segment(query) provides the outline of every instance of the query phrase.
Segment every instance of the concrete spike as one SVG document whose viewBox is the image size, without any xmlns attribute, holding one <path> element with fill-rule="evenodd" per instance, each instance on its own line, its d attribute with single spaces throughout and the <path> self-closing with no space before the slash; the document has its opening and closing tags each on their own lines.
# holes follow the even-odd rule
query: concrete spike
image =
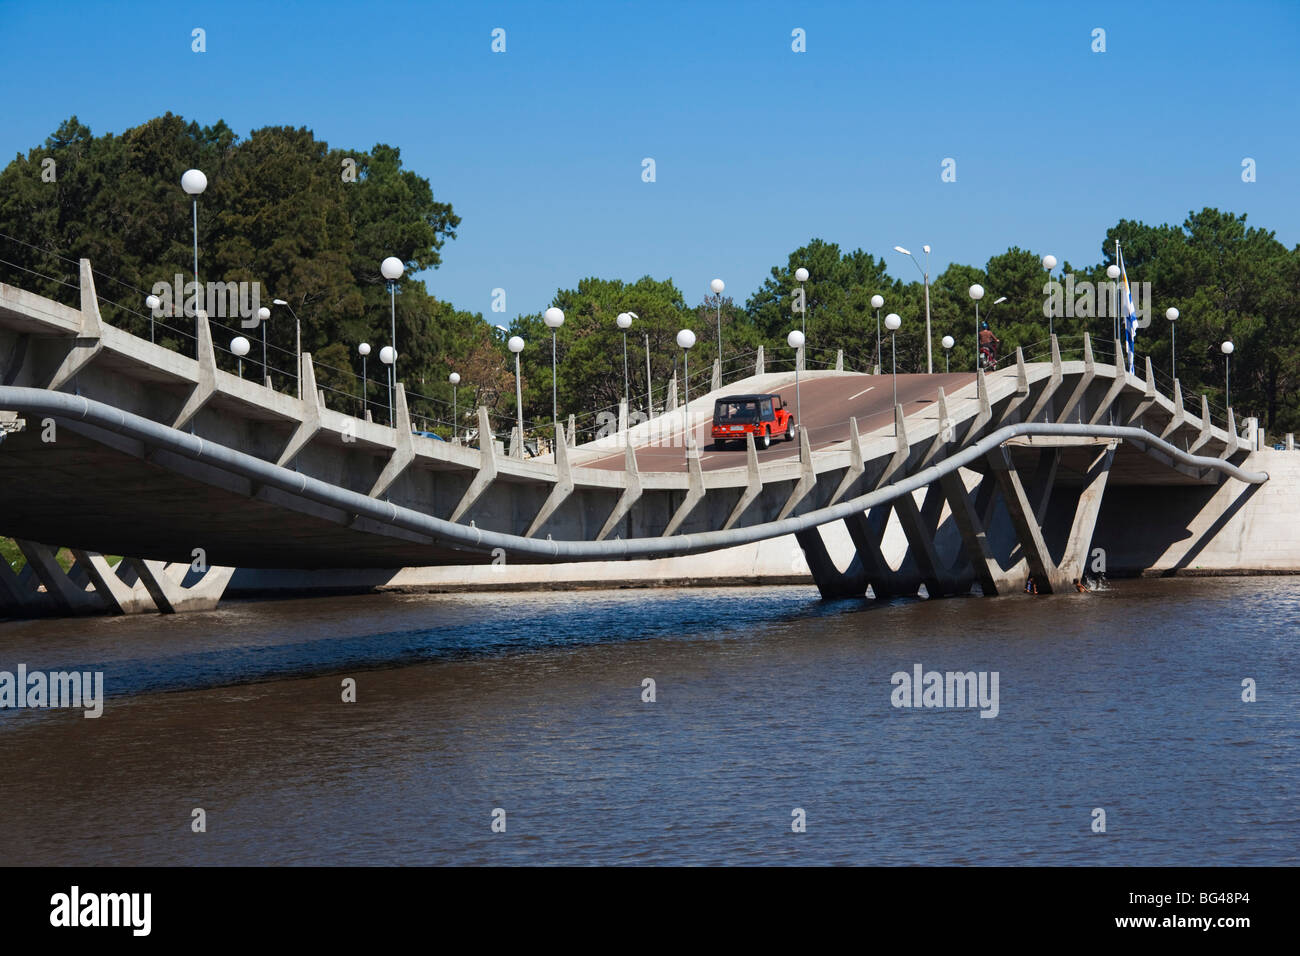
<svg viewBox="0 0 1300 956">
<path fill-rule="evenodd" d="M 51 378 L 47 386 L 51 390 L 59 390 L 92 361 L 102 351 L 102 317 L 99 309 L 92 268 L 88 259 L 82 258 L 79 263 L 80 281 L 80 310 L 81 326 L 67 354 Z"/>
<path fill-rule="evenodd" d="M 557 479 L 546 499 L 523 536 L 534 537 L 546 522 L 572 493 L 574 488 L 566 441 L 555 444 L 555 464 Z"/>
<path fill-rule="evenodd" d="M 483 406 L 478 407 L 479 453 L 479 467 L 473 479 L 458 503 L 449 520 L 455 522 L 460 521 L 496 478 L 498 471 L 493 436 L 487 409 Z"/>
<path fill-rule="evenodd" d="M 217 368 L 211 332 L 206 312 L 199 310 L 196 323 L 198 334 L 197 344 L 198 366 L 198 381 L 172 425 L 175 429 L 183 429 L 209 401 L 216 390 L 216 374 Z"/>
<path fill-rule="evenodd" d="M 642 494 L 642 487 L 636 455 L 629 435 L 627 435 L 625 446 L 625 465 L 626 485 L 623 493 L 595 540 L 604 540 L 625 517 Z"/>
<path fill-rule="evenodd" d="M 323 395 L 317 388 L 313 362 L 310 353 L 303 352 L 301 356 L 301 371 L 304 395 L 311 398 L 304 398 L 302 416 L 298 425 L 277 461 L 278 465 L 287 467 L 307 445 L 320 429 L 322 412 L 324 405 Z"/>
<path fill-rule="evenodd" d="M 698 452 L 691 448 L 696 453 L 687 455 L 688 477 L 688 488 L 686 496 L 682 503 L 677 509 L 663 532 L 664 537 L 673 535 L 703 498 L 705 494 L 701 467 Z"/>
<path fill-rule="evenodd" d="M 764 348 L 761 344 L 758 348 L 755 366 L 755 375 L 761 375 L 765 374 L 764 367 L 764 359 L 765 357 Z"/>
<path fill-rule="evenodd" d="M 816 486 L 816 477 L 813 467 L 809 440 L 805 429 L 799 429 L 801 476 L 783 506 L 778 516 L 778 520 L 783 519 L 791 514 L 796 507 Z"/>
<path fill-rule="evenodd" d="M 759 467 L 754 439 L 752 434 L 746 434 L 746 441 L 747 485 L 736 505 L 723 526 L 723 530 L 732 528 L 752 502 L 757 498 L 762 489 Z"/>
<path fill-rule="evenodd" d="M 394 391 L 395 443 L 394 450 L 383 471 L 368 494 L 372 497 L 379 497 L 386 493 L 396 479 L 402 474 L 415 458 L 415 453 L 409 413 L 403 383 L 397 383 Z"/>
</svg>

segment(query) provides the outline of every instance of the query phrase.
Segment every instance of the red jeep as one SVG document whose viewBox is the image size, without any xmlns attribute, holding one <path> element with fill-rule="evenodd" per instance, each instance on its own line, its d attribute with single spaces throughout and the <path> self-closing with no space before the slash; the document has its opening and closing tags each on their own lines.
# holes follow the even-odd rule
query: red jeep
<svg viewBox="0 0 1300 956">
<path fill-rule="evenodd" d="M 795 425 L 794 419 L 781 396 L 774 394 L 749 394 L 723 397 L 716 400 L 712 428 L 712 436 L 715 446 L 721 448 L 733 441 L 743 446 L 746 435 L 753 434 L 757 448 L 768 448 L 773 439 L 780 437 L 787 441 L 793 440 Z"/>
</svg>

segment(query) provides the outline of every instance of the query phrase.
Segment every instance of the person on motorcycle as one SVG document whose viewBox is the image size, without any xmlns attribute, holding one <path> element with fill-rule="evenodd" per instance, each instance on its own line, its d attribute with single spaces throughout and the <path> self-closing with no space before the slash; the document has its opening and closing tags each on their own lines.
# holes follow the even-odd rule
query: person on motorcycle
<svg viewBox="0 0 1300 956">
<path fill-rule="evenodd" d="M 1000 341 L 989 329 L 988 322 L 982 322 L 979 334 L 979 346 L 981 353 L 987 353 L 986 364 L 991 367 L 995 365 L 998 359 L 998 348 Z"/>
</svg>

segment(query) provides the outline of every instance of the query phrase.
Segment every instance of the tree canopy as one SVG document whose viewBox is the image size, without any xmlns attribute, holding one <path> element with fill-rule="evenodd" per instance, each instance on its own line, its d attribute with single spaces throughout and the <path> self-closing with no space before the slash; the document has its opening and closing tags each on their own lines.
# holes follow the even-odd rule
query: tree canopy
<svg viewBox="0 0 1300 956">
<path fill-rule="evenodd" d="M 285 298 L 302 321 L 303 348 L 315 356 L 318 378 L 333 407 L 356 409 L 361 363 L 355 344 L 368 341 L 375 348 L 368 370 L 374 400 L 383 374 L 376 351 L 389 341 L 389 293 L 377 265 L 392 254 L 407 265 L 395 296 L 401 371 L 415 414 L 446 421 L 450 370 L 461 374 L 460 410 L 467 425 L 477 404 L 514 416 L 514 364 L 504 339 L 484 317 L 435 298 L 413 274 L 440 266 L 444 243 L 455 238 L 460 219 L 423 176 L 404 167 L 398 147 L 379 143 L 366 150 L 331 147 L 306 128 L 264 127 L 242 138 L 221 121 L 205 127 L 169 113 L 117 134 L 94 135 L 75 116 L 0 173 L 0 279 L 51 297 L 76 302 L 76 259 L 91 259 L 106 320 L 142 336 L 150 333 L 142 299 L 155 282 L 191 276 L 191 208 L 176 186 L 184 169 L 203 168 L 210 180 L 198 206 L 202 280 L 260 282 L 264 299 Z M 829 364 L 842 349 L 847 367 L 868 370 L 877 362 L 875 294 L 904 319 L 895 341 L 899 371 L 925 370 L 925 288 L 909 262 L 898 266 L 908 279 L 890 276 L 885 259 L 815 237 L 786 256 L 743 302 L 726 293 L 690 303 L 670 278 L 643 277 L 633 282 L 590 276 L 557 291 L 551 302 L 567 315 L 556 336 L 560 417 L 613 406 L 624 392 L 623 335 L 614 322 L 620 311 L 638 316 L 627 334 L 629 391 L 634 410 L 645 404 L 647 336 L 655 404 L 681 361 L 675 333 L 690 327 L 698 337 L 690 356 L 693 388 L 704 383 L 716 352 L 719 314 L 726 376 L 735 377 L 762 344 L 770 367 L 790 367 L 786 333 L 797 326 L 795 269 L 806 268 L 808 363 Z M 1122 220 L 1106 232 L 1096 264 L 1062 263 L 1058 274 L 1071 276 L 1056 295 L 1091 282 L 1104 289 L 1118 238 L 1131 283 L 1151 283 L 1150 326 L 1139 331 L 1138 348 L 1166 376 L 1172 373 L 1173 328 L 1164 311 L 1177 307 L 1177 370 L 1186 395 L 1201 391 L 1223 404 L 1222 340 L 1233 339 L 1233 398 L 1239 417 L 1256 413 L 1275 433 L 1300 427 L 1300 246 L 1288 249 L 1270 231 L 1247 224 L 1245 216 L 1206 207 L 1175 226 Z M 1038 253 L 1014 246 L 979 265 L 951 264 L 930 281 L 934 368 L 944 368 L 943 335 L 956 340 L 949 357 L 953 370 L 973 368 L 976 331 L 972 283 L 987 290 L 978 307 L 1010 356 L 1021 345 L 1029 358 L 1045 355 L 1048 333 L 1046 276 Z M 538 312 L 516 316 L 508 328 L 529 343 L 521 358 L 525 418 L 538 423 L 551 419 L 549 329 Z M 1087 330 L 1100 354 L 1110 356 L 1113 318 L 1081 315 L 1082 297 L 1051 319 L 1065 349 Z M 294 323 L 280 308 L 268 325 L 276 387 L 291 388 Z M 180 334 L 163 328 L 160 342 L 183 348 Z M 890 337 L 885 332 L 881 358 L 890 367 Z"/>
</svg>

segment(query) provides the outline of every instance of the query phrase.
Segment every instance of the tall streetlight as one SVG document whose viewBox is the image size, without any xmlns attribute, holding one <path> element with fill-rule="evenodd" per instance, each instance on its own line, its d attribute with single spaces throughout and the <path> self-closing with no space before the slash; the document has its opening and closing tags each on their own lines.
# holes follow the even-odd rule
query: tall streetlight
<svg viewBox="0 0 1300 956">
<path fill-rule="evenodd" d="M 876 310 L 877 326 L 877 357 L 876 368 L 879 369 L 882 365 L 882 350 L 881 345 L 882 341 L 880 309 L 884 306 L 884 300 L 882 296 L 878 294 L 874 294 L 871 298 L 871 306 Z"/>
<path fill-rule="evenodd" d="M 909 256 L 923 276 L 925 291 L 926 321 L 926 341 L 927 373 L 933 373 L 932 356 L 930 302 L 928 270 L 929 256 L 931 249 L 929 245 L 924 245 L 923 250 L 927 257 L 927 264 L 924 270 L 912 254 L 906 249 L 900 246 L 894 246 L 895 251 Z"/>
<path fill-rule="evenodd" d="M 788 346 L 796 351 L 795 365 L 796 387 L 796 427 L 802 427 L 799 368 L 801 364 L 798 353 L 804 348 L 806 337 L 804 333 L 799 330 L 792 330 L 787 337 Z"/>
<path fill-rule="evenodd" d="M 617 315 L 616 322 L 618 328 L 622 331 L 625 387 L 624 392 L 624 405 L 629 404 L 630 400 L 629 394 L 630 390 L 627 351 L 627 329 L 632 325 L 632 315 L 626 311 Z"/>
<path fill-rule="evenodd" d="M 393 401 L 394 381 L 394 368 L 397 355 L 396 350 L 389 344 L 380 349 L 380 361 L 387 367 L 388 379 L 390 427 L 395 427 L 394 405 Z"/>
<path fill-rule="evenodd" d="M 238 360 L 239 377 L 242 379 L 242 363 L 243 357 L 249 353 L 251 347 L 248 339 L 242 336 L 238 336 L 231 340 L 230 348 L 232 353 L 237 356 Z"/>
<path fill-rule="evenodd" d="M 261 330 L 263 362 L 263 378 L 264 382 L 269 376 L 269 371 L 267 363 L 267 340 L 266 323 L 270 319 L 271 313 L 269 308 L 263 306 L 259 308 L 257 316 Z"/>
<path fill-rule="evenodd" d="M 898 403 L 897 397 L 896 344 L 896 332 L 901 325 L 901 317 L 893 312 L 885 317 L 885 328 L 891 332 L 891 360 L 893 368 L 893 396 L 895 431 L 895 437 L 897 437 L 897 414 L 896 410 Z"/>
<path fill-rule="evenodd" d="M 457 388 L 461 379 L 460 375 L 453 371 L 449 376 L 448 380 L 453 387 L 453 400 L 452 439 L 454 444 L 457 438 L 458 415 L 457 392 Z"/>
<path fill-rule="evenodd" d="M 1232 341 L 1228 340 L 1221 343 L 1221 351 L 1225 358 L 1225 404 L 1228 409 L 1231 410 L 1230 391 L 1230 357 L 1234 350 L 1234 345 Z"/>
<path fill-rule="evenodd" d="M 198 169 L 189 169 L 182 175 L 181 184 L 183 191 L 193 197 L 193 263 L 196 300 L 202 301 L 202 292 L 199 284 L 198 261 L 197 228 L 197 204 L 198 196 L 204 192 L 208 184 L 206 175 Z M 196 356 L 198 345 L 198 318 L 196 309 L 195 324 Z"/>
<path fill-rule="evenodd" d="M 273 305 L 282 306 L 289 309 L 295 320 L 295 352 L 296 358 L 295 377 L 297 381 L 297 392 L 299 400 L 303 399 L 301 373 L 301 333 L 300 320 L 287 300 L 281 299 L 273 299 Z"/>
<path fill-rule="evenodd" d="M 1057 260 L 1055 256 L 1049 254 L 1042 257 L 1042 264 L 1047 272 L 1047 281 L 1046 285 L 1050 285 L 1052 270 L 1057 266 Z M 1054 315 L 1055 309 L 1049 305 L 1049 336 L 1054 334 Z"/>
<path fill-rule="evenodd" d="M 161 305 L 161 301 L 159 297 L 152 294 L 146 297 L 145 304 L 150 314 L 150 340 L 153 344 L 155 340 L 155 312 L 159 310 Z"/>
<path fill-rule="evenodd" d="M 1171 322 L 1171 367 L 1173 379 L 1177 380 L 1176 359 L 1176 322 L 1179 317 L 1179 312 L 1176 308 L 1172 307 L 1166 311 L 1166 318 Z"/>
<path fill-rule="evenodd" d="M 388 256 L 381 262 L 380 269 L 382 276 L 387 280 L 390 293 L 390 341 L 395 351 L 397 343 L 395 325 L 395 293 L 398 281 L 404 273 L 405 266 L 401 259 L 394 256 Z M 394 380 L 396 376 L 395 360 L 397 355 L 394 350 L 394 364 L 392 369 Z"/>
<path fill-rule="evenodd" d="M 558 445 L 559 439 L 559 427 L 557 393 L 557 358 L 556 331 L 563 325 L 565 318 L 564 312 L 557 307 L 549 307 L 544 314 L 544 322 L 552 331 L 552 357 L 553 427 L 553 439 Z"/>
<path fill-rule="evenodd" d="M 945 335 L 941 340 L 941 344 L 945 352 L 945 374 L 950 371 L 949 363 L 950 351 L 956 343 L 951 335 Z"/>
<path fill-rule="evenodd" d="M 525 346 L 524 340 L 518 336 L 512 336 L 507 343 L 509 351 L 514 354 L 515 364 L 516 396 L 518 443 L 519 457 L 523 458 L 524 434 L 524 426 L 521 383 L 520 354 Z"/>
<path fill-rule="evenodd" d="M 795 278 L 800 283 L 801 317 L 802 322 L 801 331 L 806 339 L 806 321 L 807 303 L 804 285 L 807 281 L 809 277 L 809 271 L 803 267 L 799 267 L 795 272 Z"/>
<path fill-rule="evenodd" d="M 975 369 L 978 375 L 980 360 L 979 334 L 980 330 L 979 307 L 979 302 L 983 297 L 986 291 L 979 283 L 970 285 L 968 292 L 975 304 Z"/>
<path fill-rule="evenodd" d="M 689 370 L 688 359 L 689 351 L 696 342 L 696 337 L 694 332 L 688 329 L 682 329 L 677 333 L 676 340 L 677 344 L 683 351 L 684 375 L 684 395 L 685 399 L 683 407 L 684 427 L 684 441 L 688 457 L 691 441 L 689 410 Z"/>
<path fill-rule="evenodd" d="M 1111 310 L 1113 315 L 1113 339 L 1118 339 L 1120 336 L 1119 325 L 1119 307 L 1118 292 L 1116 288 L 1112 287 L 1112 293 L 1110 301 Z M 1108 279 L 1114 282 L 1120 278 L 1121 270 L 1117 264 L 1112 264 L 1107 267 L 1106 272 Z M 1116 362 L 1118 365 L 1118 356 Z"/>
<path fill-rule="evenodd" d="M 721 324 L 720 306 L 721 304 L 721 295 L 725 288 L 725 284 L 723 280 L 718 277 L 710 281 L 710 288 L 715 297 L 717 312 L 716 320 L 717 326 L 717 332 L 719 375 L 721 375 L 722 349 Z"/>
<path fill-rule="evenodd" d="M 368 380 L 366 371 L 367 363 L 367 358 L 371 351 L 371 346 L 367 343 L 363 342 L 358 345 L 358 351 L 362 358 L 363 362 L 362 385 L 362 416 L 364 419 L 366 410 L 368 406 Z"/>
</svg>

